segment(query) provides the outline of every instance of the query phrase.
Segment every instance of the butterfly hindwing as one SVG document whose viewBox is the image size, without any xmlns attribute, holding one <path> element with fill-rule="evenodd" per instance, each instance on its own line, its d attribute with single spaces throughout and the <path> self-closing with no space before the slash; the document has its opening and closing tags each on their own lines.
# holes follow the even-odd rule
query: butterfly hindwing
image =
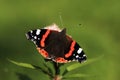
<svg viewBox="0 0 120 80">
<path fill-rule="evenodd" d="M 70 52 L 70 49 L 72 51 L 71 54 L 70 53 L 68 57 L 65 58 L 69 61 L 75 61 L 82 62 L 86 60 L 87 58 L 83 51 L 83 50 L 76 41 L 73 45 L 73 43 L 72 41 L 69 52 Z M 68 54 L 68 53 L 66 54 L 67 56 Z"/>
</svg>

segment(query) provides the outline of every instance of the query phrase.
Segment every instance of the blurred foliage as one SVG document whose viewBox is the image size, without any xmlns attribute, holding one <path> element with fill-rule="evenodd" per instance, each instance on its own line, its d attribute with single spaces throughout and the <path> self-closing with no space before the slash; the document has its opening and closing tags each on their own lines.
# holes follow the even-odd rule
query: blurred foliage
<svg viewBox="0 0 120 80">
<path fill-rule="evenodd" d="M 9 59 L 7 60 L 14 64 L 18 66 L 27 68 L 36 70 L 40 70 L 43 74 L 48 75 L 51 80 L 61 80 L 71 78 L 75 78 L 79 77 L 77 78 L 85 77 L 94 76 L 92 75 L 81 74 L 78 72 L 79 73 L 76 72 L 75 74 L 69 75 L 66 76 L 67 73 L 72 73 L 70 72 L 76 69 L 89 64 L 94 62 L 95 61 L 96 61 L 100 58 L 95 58 L 97 59 L 89 59 L 86 63 L 82 64 L 81 64 L 78 62 L 73 62 L 75 64 L 68 63 L 72 65 L 67 65 L 63 63 L 57 63 L 53 61 L 49 61 L 51 63 L 49 64 L 53 65 L 54 70 L 53 70 L 49 67 L 50 66 L 45 64 L 48 62 L 47 60 L 44 64 L 43 62 L 44 68 L 44 69 L 39 66 L 33 65 L 29 63 L 17 62 Z M 25 78 L 28 76 L 24 75 L 23 77 L 23 74 L 19 73 L 20 75 L 19 79 L 20 78 L 21 80 L 21 76 L 23 79 L 25 76 Z M 44 58 L 43 59 L 44 61 Z M 48 69 L 45 69 L 46 68 Z M 63 70 L 65 71 L 62 71 Z"/>
<path fill-rule="evenodd" d="M 40 71 L 35 70 L 31 71 L 31 69 L 22 68 L 12 64 L 6 59 L 16 60 L 14 61 L 29 63 L 40 66 L 44 68 L 42 62 L 43 64 L 42 56 L 38 54 L 37 50 L 35 49 L 35 45 L 30 42 L 26 39 L 25 34 L 28 30 L 32 29 L 41 28 L 45 26 L 52 25 L 50 24 L 55 23 L 60 26 L 60 28 L 66 27 L 67 29 L 67 33 L 73 37 L 83 48 L 86 53 L 87 57 L 88 55 L 88 60 L 92 58 L 94 58 L 93 59 L 102 55 L 104 55 L 103 58 L 83 67 L 77 68 L 72 71 L 67 75 L 72 75 L 76 73 L 76 72 L 80 74 L 82 74 L 81 73 L 90 75 L 94 75 L 90 77 L 73 78 L 65 79 L 66 80 L 99 80 L 118 80 L 120 79 L 119 75 L 120 71 L 119 56 L 120 56 L 119 52 L 120 44 L 120 23 L 119 25 L 120 17 L 120 1 L 118 0 L 109 0 L 111 1 L 105 0 L 59 0 L 61 1 L 55 0 L 47 0 L 49 1 L 41 0 L 0 0 L 0 80 L 24 80 L 24 78 L 27 80 L 50 80 L 48 76 L 44 74 Z M 61 14 L 62 18 L 63 26 L 62 25 L 59 17 Z M 50 67 L 54 70 L 51 64 L 49 63 L 45 63 Z M 67 66 L 69 66 L 75 63 L 68 63 Z M 66 66 L 62 67 L 63 72 L 64 70 Z"/>
</svg>

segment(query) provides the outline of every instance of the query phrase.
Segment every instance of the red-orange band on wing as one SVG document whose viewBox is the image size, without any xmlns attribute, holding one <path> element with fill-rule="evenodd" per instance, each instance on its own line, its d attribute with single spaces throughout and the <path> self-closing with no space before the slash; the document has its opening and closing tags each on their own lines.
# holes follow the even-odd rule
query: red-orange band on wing
<svg viewBox="0 0 120 80">
<path fill-rule="evenodd" d="M 47 30 L 45 34 L 42 36 L 42 40 L 40 42 L 41 47 L 45 47 L 45 41 L 44 43 L 45 40 L 48 36 L 50 32 L 50 30 Z"/>
<path fill-rule="evenodd" d="M 68 61 L 61 57 L 59 57 L 55 59 L 55 62 L 60 63 L 67 63 Z"/>
<path fill-rule="evenodd" d="M 66 54 L 65 53 L 65 58 L 67 58 L 71 56 L 74 50 L 74 47 L 76 42 L 73 40 L 73 42 L 71 44 L 69 52 Z"/>
<path fill-rule="evenodd" d="M 49 57 L 48 53 L 43 49 L 37 48 L 38 52 L 44 57 L 46 58 Z"/>
</svg>

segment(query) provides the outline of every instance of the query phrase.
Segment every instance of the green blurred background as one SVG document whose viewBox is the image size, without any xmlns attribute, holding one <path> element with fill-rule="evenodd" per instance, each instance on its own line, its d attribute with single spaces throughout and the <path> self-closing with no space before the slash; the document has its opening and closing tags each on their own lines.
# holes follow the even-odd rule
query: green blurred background
<svg viewBox="0 0 120 80">
<path fill-rule="evenodd" d="M 9 62 L 8 62 L 7 58 L 17 61 L 22 62 L 31 63 L 40 66 L 41 64 L 41 57 L 38 53 L 36 49 L 34 44 L 26 39 L 25 34 L 28 30 L 32 29 L 41 28 L 52 24 L 55 23 L 60 26 L 60 28 L 66 27 L 67 29 L 67 33 L 69 34 L 82 46 L 88 57 L 88 59 L 95 58 L 100 56 L 103 55 L 103 57 L 99 60 L 92 63 L 81 68 L 77 72 L 85 74 L 94 75 L 94 76 L 82 78 L 79 80 L 120 80 L 120 63 L 119 65 L 120 57 L 119 51 L 120 45 L 120 0 L 58 0 L 6 0 L 0 0 L 0 80 L 19 80 L 19 78 L 17 74 L 21 74 L 21 73 L 27 76 L 28 76 L 29 80 L 49 80 L 48 76 L 47 76 L 43 74 L 39 71 L 23 68 L 15 65 Z M 63 23 L 63 27 L 60 20 L 60 14 L 62 17 Z M 75 74 L 74 70 L 71 74 Z M 77 80 L 79 79 L 75 79 L 73 80 Z"/>
</svg>

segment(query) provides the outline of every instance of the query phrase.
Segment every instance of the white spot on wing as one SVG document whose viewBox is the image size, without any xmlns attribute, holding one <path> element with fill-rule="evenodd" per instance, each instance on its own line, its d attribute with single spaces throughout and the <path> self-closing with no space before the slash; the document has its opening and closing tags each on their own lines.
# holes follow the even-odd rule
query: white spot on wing
<svg viewBox="0 0 120 80">
<path fill-rule="evenodd" d="M 80 55 L 76 55 L 76 58 L 80 57 L 78 56 Z"/>
<path fill-rule="evenodd" d="M 75 56 L 75 54 L 72 55 Z"/>
<path fill-rule="evenodd" d="M 83 56 L 84 57 L 86 57 L 85 53 Z"/>
<path fill-rule="evenodd" d="M 32 41 L 34 42 L 35 45 L 36 43 L 36 41 Z"/>
<path fill-rule="evenodd" d="M 36 34 L 37 35 L 39 35 L 41 30 L 39 29 L 37 29 Z"/>
<path fill-rule="evenodd" d="M 34 39 L 37 39 L 36 35 L 35 37 L 34 35 Z"/>
<path fill-rule="evenodd" d="M 77 52 L 79 55 L 82 51 L 82 48 L 79 48 Z"/>
<path fill-rule="evenodd" d="M 32 29 L 30 32 L 33 33 Z"/>
</svg>

